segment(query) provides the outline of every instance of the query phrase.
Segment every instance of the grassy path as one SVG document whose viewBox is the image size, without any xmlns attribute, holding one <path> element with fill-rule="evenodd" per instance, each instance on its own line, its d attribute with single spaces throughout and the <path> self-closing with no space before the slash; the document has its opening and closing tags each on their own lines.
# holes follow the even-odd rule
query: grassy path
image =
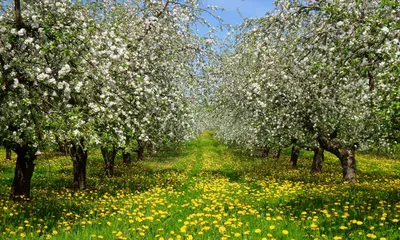
<svg viewBox="0 0 400 240">
<path fill-rule="evenodd" d="M 142 162 L 127 166 L 118 162 L 115 177 L 107 179 L 102 177 L 103 163 L 99 151 L 90 154 L 89 183 L 99 186 L 99 190 L 73 191 L 63 188 L 71 182 L 71 163 L 68 158 L 54 154 L 38 160 L 33 181 L 34 202 L 19 204 L 11 203 L 7 197 L 13 172 L 13 163 L 1 159 L 0 166 L 0 194 L 0 239 L 179 239 L 400 239 L 400 161 L 374 157 L 367 155 L 359 155 L 359 183 L 351 186 L 342 182 L 339 165 L 336 159 L 327 154 L 323 174 L 319 176 L 309 176 L 312 155 L 302 152 L 299 169 L 290 169 L 288 152 L 279 160 L 253 158 L 237 153 L 217 141 L 211 132 L 204 132 L 199 138 L 187 143 L 179 150 L 165 150 Z"/>
</svg>

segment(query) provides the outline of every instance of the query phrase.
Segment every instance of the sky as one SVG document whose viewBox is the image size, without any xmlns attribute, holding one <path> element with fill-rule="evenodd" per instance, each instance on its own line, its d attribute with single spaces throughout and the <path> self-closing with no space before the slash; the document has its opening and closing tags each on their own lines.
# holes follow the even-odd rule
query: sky
<svg viewBox="0 0 400 240">
<path fill-rule="evenodd" d="M 234 26 L 239 24 L 243 22 L 243 17 L 254 18 L 263 17 L 266 12 L 273 10 L 274 6 L 273 5 L 274 0 L 203 0 L 203 3 L 205 6 L 210 5 L 217 6 L 225 9 L 225 11 L 221 11 L 215 14 L 223 18 L 225 22 Z M 208 22 L 214 25 L 218 25 L 218 21 L 214 20 L 216 19 L 206 13 L 204 16 Z M 225 28 L 225 31 L 217 34 L 222 39 L 227 36 L 227 31 Z M 200 27 L 200 36 L 207 32 L 205 28 Z"/>
<path fill-rule="evenodd" d="M 244 17 L 254 18 L 252 17 L 260 17 L 264 16 L 266 12 L 273 9 L 273 4 L 274 0 L 204 0 L 204 5 L 212 5 L 220 7 L 225 8 L 225 11 L 218 14 L 220 16 L 228 23 L 234 25 L 238 24 L 242 22 L 242 18 L 238 12 L 238 9 Z"/>
</svg>

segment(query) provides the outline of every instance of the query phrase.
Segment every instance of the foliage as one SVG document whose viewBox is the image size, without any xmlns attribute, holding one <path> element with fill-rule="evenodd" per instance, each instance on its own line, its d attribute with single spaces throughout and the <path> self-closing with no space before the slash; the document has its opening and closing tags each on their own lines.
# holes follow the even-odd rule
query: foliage
<svg viewBox="0 0 400 240">
<path fill-rule="evenodd" d="M 9 6 L 0 17 L 1 42 L 0 55 L 1 102 L 0 111 L 1 138 L 10 142 L 20 144 L 24 142 L 33 146 L 55 144 L 62 142 L 80 142 L 82 138 L 92 145 L 110 144 L 119 147 L 129 148 L 132 142 L 139 140 L 150 142 L 154 145 L 169 141 L 181 141 L 191 136 L 190 128 L 192 124 L 188 98 L 184 95 L 205 63 L 204 59 L 212 54 L 212 43 L 193 33 L 198 24 L 205 23 L 202 14 L 205 10 L 201 6 L 201 2 L 193 0 L 175 2 L 169 1 L 130 1 L 118 2 L 108 1 L 86 2 L 64 0 L 55 2 L 49 1 L 23 1 L 22 18 L 23 22 L 21 26 L 15 26 L 13 7 Z M 209 34 L 206 39 L 213 38 Z"/>
<path fill-rule="evenodd" d="M 396 142 L 395 137 L 398 131 L 392 121 L 397 113 L 393 99 L 398 99 L 399 79 L 398 67 L 400 58 L 398 1 L 296 1 L 283 0 L 275 2 L 277 8 L 260 19 L 249 19 L 236 29 L 236 46 L 224 56 L 220 73 L 218 100 L 215 109 L 217 117 L 222 119 L 219 134 L 223 139 L 245 145 L 288 146 L 295 138 L 300 145 L 316 145 L 317 136 L 334 139 L 338 143 L 344 146 L 352 146 L 356 145 L 388 147 Z"/>
</svg>

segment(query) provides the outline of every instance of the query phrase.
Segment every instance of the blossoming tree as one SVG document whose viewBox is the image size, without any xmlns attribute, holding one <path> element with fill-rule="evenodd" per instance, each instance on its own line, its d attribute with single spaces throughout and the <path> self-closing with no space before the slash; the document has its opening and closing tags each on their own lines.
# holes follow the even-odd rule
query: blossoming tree
<svg viewBox="0 0 400 240">
<path fill-rule="evenodd" d="M 105 161 L 106 175 L 112 175 L 116 149 L 142 148 L 144 143 L 160 144 L 166 141 L 181 141 L 188 136 L 191 120 L 185 91 L 204 62 L 204 40 L 195 34 L 193 26 L 203 21 L 201 3 L 197 0 L 173 1 L 129 1 L 119 2 L 109 1 L 83 2 L 66 0 L 56 1 L 24 1 L 14 0 L 14 7 L 1 1 L 0 30 L 0 78 L 2 87 L 0 91 L 0 133 L 3 143 L 18 154 L 13 185 L 12 196 L 30 197 L 30 183 L 34 168 L 34 162 L 41 148 L 50 147 L 60 142 L 67 145 L 74 164 L 74 185 L 82 189 L 86 184 L 86 165 L 89 146 L 101 146 Z"/>
<path fill-rule="evenodd" d="M 322 1 L 292 1 L 282 0 L 276 2 L 276 9 L 262 18 L 249 20 L 243 24 L 238 33 L 238 43 L 232 56 L 228 56 L 227 72 L 235 71 L 225 82 L 226 86 L 222 88 L 222 99 L 233 98 L 232 104 L 223 109 L 231 111 L 230 118 L 225 122 L 238 124 L 234 127 L 223 128 L 225 136 L 230 128 L 229 135 L 234 139 L 246 139 L 251 143 L 274 144 L 288 146 L 295 139 L 297 144 L 320 147 L 336 155 L 342 164 L 344 180 L 352 182 L 356 181 L 355 151 L 358 146 L 370 147 L 378 145 L 386 147 L 393 143 L 393 119 L 396 114 L 391 101 L 399 98 L 399 33 L 398 23 L 400 18 L 398 1 L 342 1 L 338 0 Z M 237 85 L 240 92 L 235 94 L 231 89 L 233 85 Z"/>
</svg>

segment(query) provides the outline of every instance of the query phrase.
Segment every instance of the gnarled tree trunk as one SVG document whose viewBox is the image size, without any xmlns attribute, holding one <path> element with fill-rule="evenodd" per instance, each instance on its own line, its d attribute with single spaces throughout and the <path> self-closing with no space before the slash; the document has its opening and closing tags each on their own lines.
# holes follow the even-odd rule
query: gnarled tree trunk
<svg viewBox="0 0 400 240">
<path fill-rule="evenodd" d="M 280 147 L 277 151 L 277 153 L 275 157 L 277 159 L 279 159 L 281 154 L 281 149 Z"/>
<path fill-rule="evenodd" d="M 330 139 L 319 136 L 317 139 L 320 143 L 321 147 L 337 156 L 339 159 L 341 163 L 343 171 L 343 178 L 347 181 L 351 183 L 355 183 L 356 181 L 356 169 L 355 148 L 355 144 L 352 146 L 343 146 L 340 144 L 335 142 Z"/>
<path fill-rule="evenodd" d="M 138 141 L 137 156 L 137 160 L 140 161 L 144 160 L 144 155 L 145 145 L 143 141 L 141 140 Z"/>
<path fill-rule="evenodd" d="M 101 150 L 105 164 L 105 176 L 110 177 L 112 177 L 114 173 L 115 158 L 117 153 L 117 149 L 113 147 L 110 149 L 109 149 L 105 147 L 101 147 Z"/>
<path fill-rule="evenodd" d="M 265 145 L 262 149 L 262 152 L 261 157 L 264 158 L 268 157 L 270 150 L 270 148 L 266 146 Z"/>
<path fill-rule="evenodd" d="M 354 183 L 356 180 L 356 167 L 355 152 L 355 148 L 353 147 L 350 147 L 346 148 L 340 149 L 341 155 L 340 159 L 343 170 L 343 178 L 347 181 Z"/>
<path fill-rule="evenodd" d="M 86 174 L 87 158 L 88 156 L 87 151 L 84 147 L 84 140 L 80 140 L 80 142 L 78 143 L 73 143 L 71 148 L 70 149 L 70 155 L 72 159 L 73 163 L 73 171 L 74 179 L 73 186 L 76 188 L 84 189 L 86 186 Z"/>
<path fill-rule="evenodd" d="M 153 146 L 150 142 L 146 145 L 147 147 L 147 152 L 149 157 L 152 157 L 153 155 Z"/>
<path fill-rule="evenodd" d="M 297 167 L 298 158 L 300 153 L 300 149 L 301 149 L 299 146 L 295 145 L 293 145 L 291 155 L 291 159 L 290 159 L 292 167 L 294 168 Z"/>
<path fill-rule="evenodd" d="M 132 163 L 131 162 L 131 154 L 128 152 L 123 152 L 122 155 L 123 159 L 123 163 L 128 164 Z"/>
<path fill-rule="evenodd" d="M 317 147 L 313 149 L 314 153 L 314 155 L 311 170 L 311 174 L 316 175 L 321 173 L 322 171 L 323 164 L 324 160 L 324 149 L 319 147 Z"/>
<path fill-rule="evenodd" d="M 10 148 L 6 147 L 6 160 L 11 160 L 12 158 L 12 150 Z"/>
<path fill-rule="evenodd" d="M 30 187 L 34 169 L 35 166 L 34 161 L 36 158 L 36 154 L 35 156 L 36 149 L 28 145 L 24 145 L 16 148 L 15 151 L 17 155 L 16 165 L 15 170 L 14 179 L 12 184 L 11 197 L 15 200 L 26 198 L 30 198 Z"/>
</svg>

